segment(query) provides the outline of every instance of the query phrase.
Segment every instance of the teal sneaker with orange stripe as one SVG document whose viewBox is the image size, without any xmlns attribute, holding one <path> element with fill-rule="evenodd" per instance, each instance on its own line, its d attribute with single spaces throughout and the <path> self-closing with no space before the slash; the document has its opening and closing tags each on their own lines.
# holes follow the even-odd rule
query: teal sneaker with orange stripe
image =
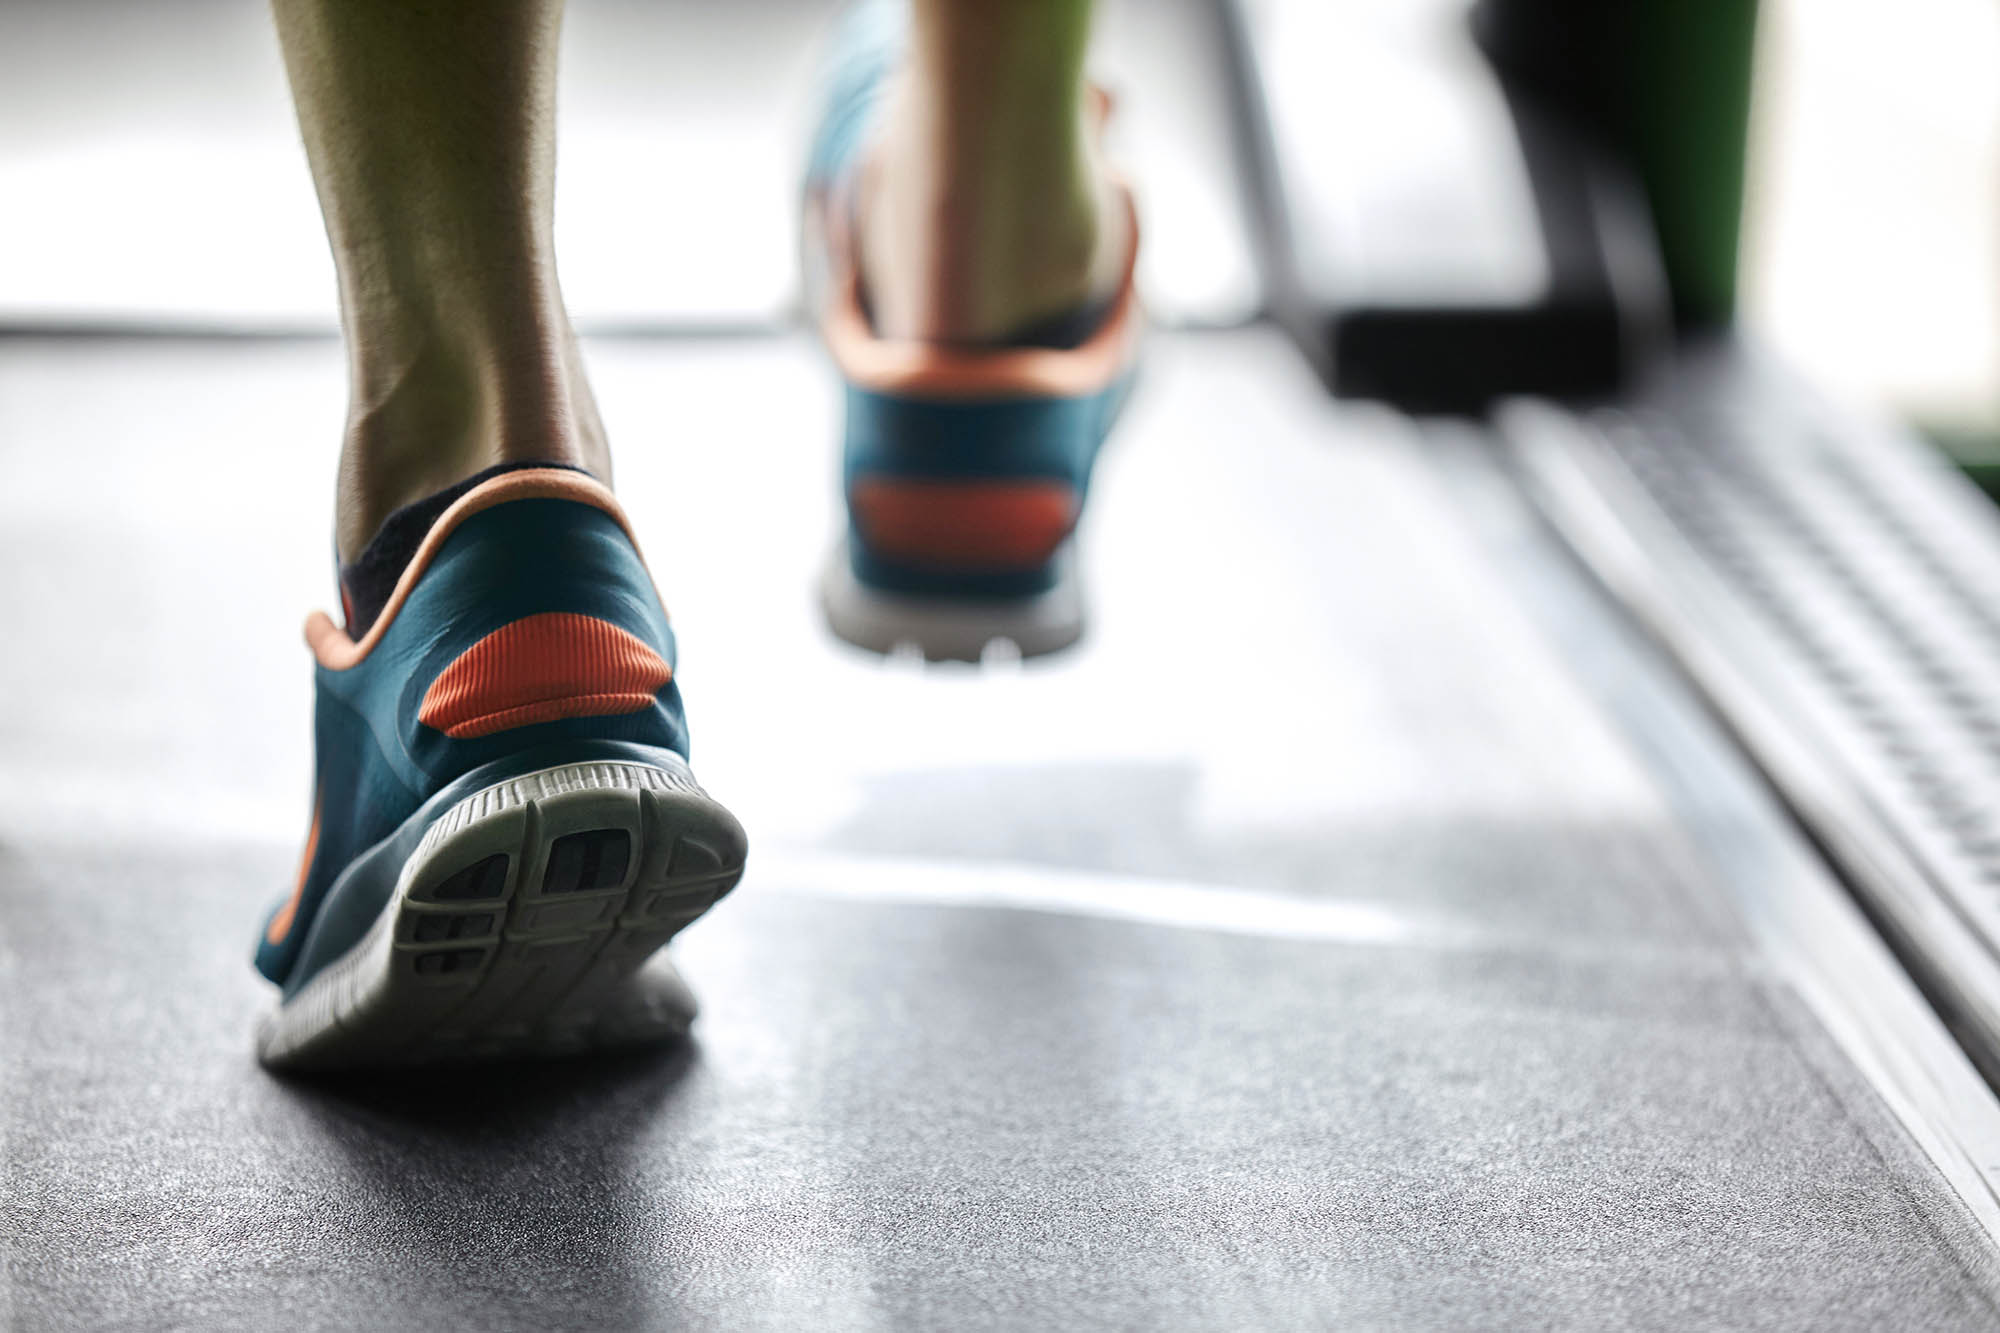
<svg viewBox="0 0 2000 1333">
<path fill-rule="evenodd" d="M 675 669 L 675 638 L 622 511 L 608 489 L 574 468 L 531 466 L 495 470 L 393 517 L 355 568 L 391 559 L 379 606 L 361 606 L 342 580 L 351 634 L 318 613 L 306 625 L 316 663 L 316 788 L 311 829 L 294 891 L 266 919 L 255 964 L 283 993 L 258 1035 L 259 1056 L 272 1067 L 325 1068 L 540 1056 L 650 1041 L 686 1030 L 693 999 L 656 951 L 739 881 L 748 848 L 740 824 L 693 780 Z M 410 550 L 378 552 L 400 529 Z"/>
<path fill-rule="evenodd" d="M 834 41 L 823 111 L 805 183 L 803 242 L 808 299 L 827 350 L 844 384 L 843 488 L 848 520 L 845 538 L 822 580 L 822 604 L 833 632 L 850 643 L 884 653 L 910 643 L 932 659 L 978 660 L 992 640 L 1010 640 L 1024 657 L 1064 648 L 1081 636 L 1084 616 L 1073 545 L 1097 454 L 1120 413 L 1134 380 L 1143 323 L 1132 279 L 1139 231 L 1129 192 L 1123 192 L 1132 243 L 1122 281 L 1109 300 L 996 347 L 884 339 L 873 329 L 855 255 L 853 193 L 885 86 L 900 62 L 906 39 L 906 5 L 869 2 L 849 14 Z"/>
</svg>

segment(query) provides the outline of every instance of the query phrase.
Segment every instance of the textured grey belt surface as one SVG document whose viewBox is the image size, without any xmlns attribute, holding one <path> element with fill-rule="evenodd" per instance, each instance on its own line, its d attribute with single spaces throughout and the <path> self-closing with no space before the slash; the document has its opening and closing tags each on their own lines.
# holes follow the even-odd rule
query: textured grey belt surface
<svg viewBox="0 0 2000 1333">
<path fill-rule="evenodd" d="M 804 590 L 832 524 L 825 452 L 831 396 L 801 348 L 743 341 L 591 349 L 625 447 L 619 480 L 681 629 L 699 775 L 751 828 L 752 868 L 739 894 L 675 948 L 707 1007 L 695 1046 L 641 1058 L 355 1084 L 280 1083 L 251 1064 L 248 1028 L 266 997 L 246 963 L 257 911 L 284 890 L 305 816 L 306 659 L 291 637 L 300 602 L 318 591 L 324 454 L 272 451 L 337 419 L 335 349 L 11 344 L 0 357 L 1 617 L 16 636 L 0 663 L 0 1092 L 7 1166 L 0 1225 L 13 1322 L 23 1327 L 955 1327 L 1417 1325 L 1990 1326 L 1997 1317 L 1984 1243 L 1947 1186 L 1762 955 L 1638 754 L 1574 682 L 1588 664 L 1542 637 L 1396 418 L 1328 405 L 1272 334 L 1167 338 L 1096 492 L 1085 553 L 1098 619 L 1088 646 L 1066 662 L 997 675 L 878 667 L 824 641 Z M 88 492 L 49 460 L 81 456 L 102 481 Z"/>
</svg>

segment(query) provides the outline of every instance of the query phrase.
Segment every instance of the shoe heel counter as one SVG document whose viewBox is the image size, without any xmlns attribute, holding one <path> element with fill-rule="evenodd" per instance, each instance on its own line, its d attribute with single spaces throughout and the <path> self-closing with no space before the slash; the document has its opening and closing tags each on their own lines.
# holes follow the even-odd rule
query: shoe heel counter
<svg viewBox="0 0 2000 1333">
<path fill-rule="evenodd" d="M 371 720 L 354 743 L 369 746 L 417 800 L 467 770 L 525 746 L 560 740 L 616 740 L 687 753 L 686 729 L 676 681 L 674 636 L 652 581 L 620 519 L 596 505 L 556 497 L 517 500 L 473 514 L 452 530 L 366 656 L 346 667 L 321 660 L 320 688 L 355 717 Z"/>
<path fill-rule="evenodd" d="M 518 747 L 523 727 L 558 728 L 563 738 L 630 740 L 685 752 L 685 730 L 674 680 L 675 648 L 673 633 L 647 570 L 617 520 L 592 506 L 559 500 L 531 500 L 477 514 L 455 535 L 428 580 L 441 604 L 431 622 L 450 626 L 415 662 L 399 711 L 413 734 L 412 750 L 443 750 L 447 741 L 468 749 L 461 762 L 485 762 L 482 741 Z"/>
<path fill-rule="evenodd" d="M 843 477 L 855 574 L 870 584 L 915 592 L 1007 595 L 1037 591 L 1052 579 L 1055 556 L 1076 527 L 1099 430 L 1097 398 L 1066 398 L 964 402 L 903 399 L 849 387 Z"/>
</svg>

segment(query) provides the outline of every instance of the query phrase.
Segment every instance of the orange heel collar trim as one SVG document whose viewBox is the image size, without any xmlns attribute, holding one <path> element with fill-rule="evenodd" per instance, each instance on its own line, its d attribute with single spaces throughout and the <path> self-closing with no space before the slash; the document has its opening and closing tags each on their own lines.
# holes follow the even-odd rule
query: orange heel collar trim
<svg viewBox="0 0 2000 1333">
<path fill-rule="evenodd" d="M 464 494 L 438 517 L 399 579 L 391 595 L 367 633 L 357 642 L 324 611 L 314 611 L 304 624 L 305 639 L 320 666 L 333 671 L 345 671 L 361 663 L 379 643 L 433 559 L 457 526 L 478 512 L 519 499 L 551 498 L 568 500 L 596 507 L 615 519 L 637 549 L 637 540 L 627 517 L 611 491 L 595 479 L 570 469 L 527 468 L 502 474 Z"/>
</svg>

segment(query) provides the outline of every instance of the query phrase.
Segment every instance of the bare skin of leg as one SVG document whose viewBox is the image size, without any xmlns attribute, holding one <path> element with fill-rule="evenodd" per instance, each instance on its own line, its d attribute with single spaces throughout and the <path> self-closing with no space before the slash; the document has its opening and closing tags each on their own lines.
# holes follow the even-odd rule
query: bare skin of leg
<svg viewBox="0 0 2000 1333">
<path fill-rule="evenodd" d="M 544 460 L 582 465 L 609 482 L 609 454 L 561 298 L 552 245 L 555 75 L 562 0 L 532 0 L 499 5 L 460 0 L 273 0 L 277 26 L 336 265 L 350 376 L 350 400 L 340 464 L 335 533 L 340 557 L 352 561 L 391 511 L 501 462 Z"/>
<path fill-rule="evenodd" d="M 499 462 L 545 460 L 577 464 L 610 481 L 610 455 L 561 298 L 553 250 L 554 90 L 562 0 L 490 5 L 471 0 L 273 0 L 274 14 L 337 269 L 351 380 L 336 507 L 337 551 L 352 561 L 391 511 Z M 888 335 L 947 341 L 993 341 L 1038 319 L 1068 312 L 1114 288 L 1132 240 L 1095 149 L 1082 73 L 1091 0 L 913 0 L 913 48 L 875 155 L 862 208 L 862 258 L 879 324 Z"/>
<path fill-rule="evenodd" d="M 913 0 L 911 60 L 893 92 L 865 179 L 858 211 L 862 268 L 878 330 L 886 336 L 950 342 L 993 342 L 1041 319 L 1067 314 L 1116 288 L 1131 244 L 1125 212 L 1098 157 L 1083 73 L 1093 5 L 1085 0 Z"/>
</svg>

